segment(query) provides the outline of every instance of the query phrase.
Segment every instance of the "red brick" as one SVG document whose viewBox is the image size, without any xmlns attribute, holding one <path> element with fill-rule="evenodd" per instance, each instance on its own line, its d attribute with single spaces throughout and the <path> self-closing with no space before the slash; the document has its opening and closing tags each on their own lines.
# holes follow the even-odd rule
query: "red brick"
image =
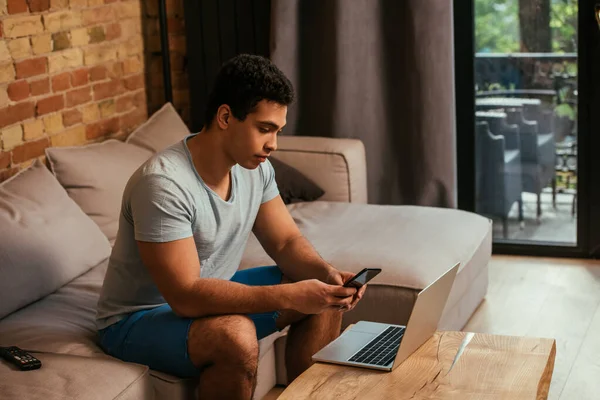
<svg viewBox="0 0 600 400">
<path fill-rule="evenodd" d="M 116 106 L 116 111 L 119 113 L 126 111 L 128 111 L 135 106 L 133 104 L 134 99 L 134 95 L 132 94 L 127 94 L 117 99 Z"/>
<path fill-rule="evenodd" d="M 171 34 L 184 33 L 185 30 L 184 21 L 182 18 L 170 17 L 168 19 L 168 33 Z"/>
<path fill-rule="evenodd" d="M 100 100 L 105 98 L 112 97 L 116 96 L 124 92 L 122 84 L 120 80 L 112 80 L 108 82 L 95 84 L 93 88 L 94 90 L 94 100 Z"/>
<path fill-rule="evenodd" d="M 119 130 L 119 118 L 116 117 L 111 119 L 107 120 L 100 121 L 96 123 L 88 125 L 86 128 L 86 138 L 89 140 L 94 139 L 114 133 L 117 133 Z"/>
<path fill-rule="evenodd" d="M 46 74 L 47 58 L 45 57 L 40 57 L 38 58 L 30 59 L 22 61 L 15 63 L 16 75 L 17 79 L 25 78 L 42 74 Z"/>
<path fill-rule="evenodd" d="M 134 105 L 137 109 L 138 108 L 146 107 L 146 98 L 145 93 L 144 91 L 140 91 L 136 93 L 134 97 Z"/>
<path fill-rule="evenodd" d="M 174 35 L 171 37 L 169 37 L 169 49 L 174 53 L 188 54 L 187 53 L 186 40 L 186 36 L 184 35 Z"/>
<path fill-rule="evenodd" d="M 115 19 L 114 7 L 98 7 L 83 11 L 82 15 L 83 21 L 85 25 L 92 25 L 104 22 L 108 22 Z"/>
<path fill-rule="evenodd" d="M 8 179 L 13 176 L 19 172 L 19 168 L 17 167 L 13 167 L 13 168 L 1 171 L 0 172 L 0 182 L 2 182 Z"/>
<path fill-rule="evenodd" d="M 80 69 L 72 72 L 71 74 L 72 78 L 71 82 L 72 82 L 73 87 L 84 85 L 88 83 L 88 70 L 84 68 L 85 69 Z"/>
<path fill-rule="evenodd" d="M 141 109 L 135 109 L 135 110 L 121 117 L 120 125 L 123 130 L 127 131 L 131 131 L 146 120 L 146 115 L 145 110 Z"/>
<path fill-rule="evenodd" d="M 117 1 L 119 0 L 104 0 L 104 3 L 107 4 L 112 3 Z"/>
<path fill-rule="evenodd" d="M 30 12 L 39 12 L 48 10 L 50 7 L 50 0 L 28 0 Z"/>
<path fill-rule="evenodd" d="M 44 78 L 39 80 L 31 82 L 30 83 L 30 87 L 31 95 L 33 96 L 42 95 L 48 93 L 50 90 L 50 82 L 49 78 Z"/>
<path fill-rule="evenodd" d="M 121 35 L 121 27 L 120 23 L 114 23 L 107 26 L 106 25 L 105 32 L 105 39 L 108 40 L 113 40 L 119 38 Z"/>
<path fill-rule="evenodd" d="M 170 57 L 170 62 L 172 71 L 183 72 L 184 70 L 185 62 L 184 55 L 175 53 L 172 53 Z"/>
<path fill-rule="evenodd" d="M 66 96 L 67 98 L 67 107 L 72 107 L 81 104 L 85 103 L 91 100 L 91 87 L 85 87 L 83 88 L 77 89 L 69 91 Z"/>
<path fill-rule="evenodd" d="M 4 152 L 0 151 L 0 169 L 3 169 L 8 168 L 11 162 L 11 153 L 7 152 Z"/>
<path fill-rule="evenodd" d="M 19 80 L 21 81 L 16 81 L 12 83 L 8 86 L 7 91 L 9 98 L 14 101 L 19 101 L 29 97 L 30 91 L 29 84 L 24 80 Z"/>
<path fill-rule="evenodd" d="M 125 88 L 129 90 L 133 90 L 140 89 L 144 87 L 144 76 L 143 74 L 139 74 L 124 79 L 123 81 Z"/>
<path fill-rule="evenodd" d="M 71 87 L 70 80 L 70 74 L 68 73 L 62 73 L 53 77 L 52 78 L 52 88 L 54 92 L 63 91 L 68 89 Z"/>
<path fill-rule="evenodd" d="M 122 76 L 123 74 L 123 63 L 121 62 L 115 62 L 109 69 L 108 73 L 110 78 L 117 78 Z"/>
<path fill-rule="evenodd" d="M 8 13 L 10 14 L 14 14 L 26 12 L 28 11 L 28 7 L 26 1 L 24 0 L 8 0 L 6 4 L 7 4 Z"/>
<path fill-rule="evenodd" d="M 158 90 L 163 88 L 164 83 L 162 75 L 152 74 L 150 76 L 150 84 L 153 88 Z"/>
<path fill-rule="evenodd" d="M 65 127 L 67 127 L 73 125 L 82 121 L 82 114 L 79 110 L 75 109 L 74 109 L 63 112 L 63 123 Z"/>
<path fill-rule="evenodd" d="M 92 81 L 96 81 L 105 79 L 107 75 L 107 70 L 105 66 L 96 66 L 90 69 L 90 80 Z"/>
<path fill-rule="evenodd" d="M 27 119 L 31 118 L 35 116 L 35 106 L 34 102 L 23 102 L 0 109 L 0 128 L 2 128 Z"/>
<path fill-rule="evenodd" d="M 61 95 L 57 95 L 46 98 L 38 101 L 37 106 L 37 115 L 42 115 L 46 114 L 63 109 L 64 107 L 64 97 L 61 93 Z"/>
<path fill-rule="evenodd" d="M 45 148 L 49 147 L 50 143 L 48 138 L 43 138 L 35 141 L 26 142 L 23 144 L 14 148 L 12 152 L 13 154 L 13 163 L 18 164 L 44 155 Z"/>
<path fill-rule="evenodd" d="M 171 75 L 173 75 L 173 79 L 172 84 L 174 89 L 187 89 L 189 86 L 188 78 L 188 74 L 186 73 L 175 73 Z"/>
</svg>

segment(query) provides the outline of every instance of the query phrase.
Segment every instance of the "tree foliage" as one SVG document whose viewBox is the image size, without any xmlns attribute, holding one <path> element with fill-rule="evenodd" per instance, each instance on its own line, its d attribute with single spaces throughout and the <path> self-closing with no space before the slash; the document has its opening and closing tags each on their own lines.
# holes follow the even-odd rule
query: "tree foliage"
<svg viewBox="0 0 600 400">
<path fill-rule="evenodd" d="M 519 0 L 475 0 L 475 30 L 476 52 L 510 53 L 520 51 L 519 7 Z M 577 0 L 549 0 L 550 4 L 550 26 L 546 28 L 551 30 L 552 46 L 552 52 L 577 52 L 577 22 L 578 4 Z"/>
</svg>

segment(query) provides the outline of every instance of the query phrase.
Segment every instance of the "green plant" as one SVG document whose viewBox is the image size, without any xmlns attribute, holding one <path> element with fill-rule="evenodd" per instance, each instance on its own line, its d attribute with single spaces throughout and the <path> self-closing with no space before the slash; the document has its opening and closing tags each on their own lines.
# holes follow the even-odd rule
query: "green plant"
<svg viewBox="0 0 600 400">
<path fill-rule="evenodd" d="M 565 117 L 572 121 L 575 121 L 576 117 L 576 113 L 573 107 L 572 108 L 569 104 L 563 103 L 564 104 L 557 105 L 554 109 L 555 115 L 560 118 L 564 118 Z"/>
<path fill-rule="evenodd" d="M 519 6 L 519 0 L 475 0 L 475 32 L 476 52 L 510 53 L 520 51 Z M 549 0 L 550 4 L 550 21 L 547 29 L 551 29 L 552 45 L 552 51 L 560 53 L 577 52 L 577 30 L 578 0 Z M 527 0 L 532 2 L 537 0 Z"/>
</svg>

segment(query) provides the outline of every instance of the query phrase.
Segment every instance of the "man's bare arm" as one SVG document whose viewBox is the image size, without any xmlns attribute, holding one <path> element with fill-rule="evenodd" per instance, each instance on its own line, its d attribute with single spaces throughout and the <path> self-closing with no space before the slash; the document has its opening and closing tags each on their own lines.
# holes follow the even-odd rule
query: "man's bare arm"
<svg viewBox="0 0 600 400">
<path fill-rule="evenodd" d="M 311 244 L 301 233 L 279 195 L 273 199 L 261 205 L 252 230 L 265 250 L 276 263 L 285 275 L 294 281 L 298 281 L 312 278 L 324 281 L 329 281 L 330 275 L 339 273 L 338 271 L 322 259 Z"/>
<path fill-rule="evenodd" d="M 141 257 L 158 289 L 176 314 L 183 317 L 196 318 L 213 315 L 259 313 L 285 309 L 293 309 L 306 313 L 318 313 L 329 307 L 350 304 L 351 297 L 354 293 L 351 289 L 327 285 L 320 282 L 307 282 L 302 288 L 296 284 L 285 284 L 269 286 L 250 286 L 219 279 L 199 278 L 200 266 L 193 237 L 165 243 L 137 242 Z"/>
<path fill-rule="evenodd" d="M 138 246 L 142 260 L 149 271 L 160 292 L 176 314 L 188 317 L 238 313 L 258 313 L 281 309 L 288 308 L 287 285 L 269 286 L 248 286 L 234 282 L 217 279 L 199 278 L 200 266 L 193 237 L 165 243 L 138 242 Z"/>
</svg>

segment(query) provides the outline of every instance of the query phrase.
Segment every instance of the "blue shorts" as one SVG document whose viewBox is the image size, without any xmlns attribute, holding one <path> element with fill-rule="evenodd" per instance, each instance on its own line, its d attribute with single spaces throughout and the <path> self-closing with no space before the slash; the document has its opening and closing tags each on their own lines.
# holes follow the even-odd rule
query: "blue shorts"
<svg viewBox="0 0 600 400">
<path fill-rule="evenodd" d="M 192 363 L 187 350 L 187 342 L 189 329 L 194 319 L 178 317 L 171 309 L 170 305 L 166 304 L 155 308 L 132 313 L 118 322 L 103 329 L 98 332 L 100 347 L 108 354 L 124 361 L 147 365 L 152 369 L 184 378 L 198 377 L 200 370 Z M 238 271 L 231 279 L 231 281 L 253 286 L 274 285 L 281 283 L 282 274 L 278 266 L 266 266 Z M 254 322 L 259 340 L 277 331 L 276 322 L 279 312 L 274 312 L 247 315 Z"/>
</svg>

